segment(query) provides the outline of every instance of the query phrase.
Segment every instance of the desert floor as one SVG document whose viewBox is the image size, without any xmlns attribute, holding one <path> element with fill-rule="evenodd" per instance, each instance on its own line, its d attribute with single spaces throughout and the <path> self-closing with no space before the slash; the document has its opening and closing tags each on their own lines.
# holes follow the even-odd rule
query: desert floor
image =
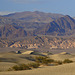
<svg viewBox="0 0 75 75">
<path fill-rule="evenodd" d="M 75 63 L 70 63 L 72 64 L 66 64 L 58 66 L 48 66 L 36 69 L 30 70 L 21 71 L 17 71 L 5 72 L 0 72 L 0 75 L 75 75 Z"/>
<path fill-rule="evenodd" d="M 17 64 L 18 63 L 22 63 L 35 62 L 30 60 L 32 60 L 32 58 L 30 59 L 27 58 L 29 57 L 33 57 L 37 55 L 32 54 L 34 55 L 29 54 L 25 55 L 27 54 L 16 54 L 13 52 L 6 52 L 2 53 L 4 52 L 0 53 L 0 75 L 75 75 L 75 53 L 65 54 L 65 52 L 61 53 L 57 53 L 52 55 L 48 55 L 49 57 L 55 60 L 59 60 L 63 61 L 64 59 L 68 59 L 73 60 L 73 63 L 69 63 L 56 66 L 43 66 L 36 69 L 29 70 L 15 71 L 8 71 L 7 72 L 8 68 L 12 67 L 12 66 Z"/>
</svg>

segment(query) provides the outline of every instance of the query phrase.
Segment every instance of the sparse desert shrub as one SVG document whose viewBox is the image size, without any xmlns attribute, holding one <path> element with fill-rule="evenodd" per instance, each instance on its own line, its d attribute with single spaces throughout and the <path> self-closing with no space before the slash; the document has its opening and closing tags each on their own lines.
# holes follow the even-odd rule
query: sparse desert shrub
<svg viewBox="0 0 75 75">
<path fill-rule="evenodd" d="M 12 71 L 12 68 L 10 68 L 6 71 Z"/>
<path fill-rule="evenodd" d="M 60 61 L 56 61 L 54 62 L 58 64 L 56 65 L 60 65 L 64 62 Z"/>
<path fill-rule="evenodd" d="M 42 63 L 45 59 L 46 61 L 46 57 L 42 56 L 39 56 L 35 58 L 35 61 L 39 63 Z"/>
<path fill-rule="evenodd" d="M 21 65 L 16 65 L 11 68 L 16 71 L 21 70 L 27 70 L 31 69 L 28 65 L 24 64 L 19 64 Z"/>
<path fill-rule="evenodd" d="M 13 66 L 12 69 L 16 71 L 19 70 L 19 66 L 17 65 Z"/>
<path fill-rule="evenodd" d="M 54 62 L 54 59 L 46 59 L 48 63 L 50 63 Z"/>
<path fill-rule="evenodd" d="M 11 68 L 8 69 L 8 71 L 15 70 L 15 71 L 22 70 L 30 70 L 32 68 L 38 68 L 41 64 L 49 66 L 47 65 L 60 65 L 64 63 L 72 63 L 74 61 L 67 59 L 66 58 L 63 62 L 61 61 L 56 61 L 47 57 L 39 56 L 40 57 L 36 57 L 36 62 L 34 63 L 30 63 L 26 65 L 27 64 L 22 64 L 16 65 Z"/>
<path fill-rule="evenodd" d="M 49 64 L 55 61 L 52 59 L 48 59 L 50 58 L 43 60 L 42 59 L 42 64 L 48 65 Z"/>
<path fill-rule="evenodd" d="M 27 64 L 21 64 L 13 66 L 10 70 L 9 68 L 8 71 L 13 70 L 17 71 L 20 70 L 30 70 L 32 68 L 37 68 L 41 65 L 38 63 L 28 63 L 30 64 L 25 65 Z"/>
<path fill-rule="evenodd" d="M 49 63 L 51 63 L 55 61 L 52 59 L 47 58 L 49 57 L 38 56 L 40 57 L 36 57 L 36 62 L 47 65 Z"/>
<path fill-rule="evenodd" d="M 32 68 L 37 68 L 41 65 L 38 63 L 29 63 L 28 66 Z"/>
<path fill-rule="evenodd" d="M 72 63 L 74 61 L 67 59 L 66 59 L 62 62 L 65 63 Z"/>
</svg>

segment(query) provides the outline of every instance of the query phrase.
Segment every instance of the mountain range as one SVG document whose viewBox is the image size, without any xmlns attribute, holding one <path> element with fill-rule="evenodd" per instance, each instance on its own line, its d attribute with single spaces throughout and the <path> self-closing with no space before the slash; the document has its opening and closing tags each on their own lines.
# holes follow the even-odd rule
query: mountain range
<svg viewBox="0 0 75 75">
<path fill-rule="evenodd" d="M 45 25 L 45 27 L 40 27 L 40 28 L 35 30 L 35 34 L 39 34 L 50 35 L 71 35 L 75 33 L 75 20 L 71 17 L 69 15 L 65 15 L 67 16 L 62 17 L 51 22 Z"/>
<path fill-rule="evenodd" d="M 9 37 L 10 38 L 23 37 L 27 36 L 27 32 L 21 28 L 20 28 L 16 26 L 11 25 L 8 25 L 0 27 L 0 37 L 4 38 Z"/>
<path fill-rule="evenodd" d="M 71 36 L 74 36 L 75 34 L 75 19 L 68 15 L 57 14 L 47 13 L 36 11 L 34 12 L 23 12 L 10 14 L 8 15 L 0 16 L 0 47 L 9 47 L 14 48 L 12 47 L 19 48 L 34 49 L 41 49 L 39 48 L 46 49 L 60 49 L 75 48 L 75 38 Z"/>
<path fill-rule="evenodd" d="M 59 14 L 47 13 L 36 11 L 33 12 L 27 11 L 23 12 L 20 12 L 7 15 L 3 16 L 5 17 L 9 17 L 15 19 L 21 20 L 25 22 L 39 22 L 48 23 L 54 20 L 63 16 L 65 15 Z"/>
<path fill-rule="evenodd" d="M 13 38 L 18 37 L 16 38 L 21 37 L 32 36 L 43 35 L 47 35 L 60 36 L 69 35 L 73 35 L 75 32 L 75 20 L 71 17 L 69 15 L 63 16 L 65 15 L 58 14 L 46 13 L 37 11 L 33 12 L 32 12 L 26 11 L 28 12 L 23 12 L 10 14 L 8 15 L 0 16 L 0 37 L 6 38 L 10 37 L 8 38 Z M 38 22 L 37 20 L 38 18 Z"/>
</svg>

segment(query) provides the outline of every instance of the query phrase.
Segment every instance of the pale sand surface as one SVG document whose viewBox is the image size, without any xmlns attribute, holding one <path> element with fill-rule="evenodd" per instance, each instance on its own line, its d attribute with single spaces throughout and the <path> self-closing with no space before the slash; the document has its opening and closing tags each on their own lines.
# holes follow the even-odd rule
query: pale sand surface
<svg viewBox="0 0 75 75">
<path fill-rule="evenodd" d="M 58 66 L 48 66 L 41 68 L 30 70 L 20 71 L 16 71 L 4 72 L 0 72 L 0 75 L 75 75 L 75 63 L 69 63 L 71 64 L 66 64 Z"/>
<path fill-rule="evenodd" d="M 23 54 L 30 54 L 35 51 L 27 51 L 22 53 Z"/>
<path fill-rule="evenodd" d="M 7 68 L 10 68 L 15 65 L 16 65 L 16 63 L 8 62 L 0 62 L 0 71 L 5 71 L 9 69 Z"/>
<path fill-rule="evenodd" d="M 71 55 L 67 54 L 63 55 L 64 54 L 55 54 L 53 55 L 49 55 L 50 58 L 56 60 L 62 60 L 62 61 L 66 59 L 74 59 L 73 62 L 75 59 L 74 60 L 75 56 L 75 55 Z"/>
<path fill-rule="evenodd" d="M 26 59 L 25 57 L 29 56 L 28 57 L 31 55 L 16 54 L 12 53 L 0 53 L 0 57 L 2 61 L 3 61 L 5 62 L 0 62 L 0 72 L 2 68 L 3 69 L 4 69 L 6 70 L 2 72 L 1 72 L 0 73 L 0 75 L 75 75 L 75 58 L 75 54 L 63 54 L 59 53 L 59 54 L 50 55 L 50 58 L 57 60 L 63 60 L 68 58 L 69 59 L 73 60 L 74 62 L 72 63 L 65 64 L 56 66 L 44 66 L 40 68 L 30 70 L 16 71 L 5 71 L 8 69 L 8 67 L 10 67 L 16 64 L 15 62 L 14 64 L 15 60 L 19 62 L 17 63 L 27 63 L 32 61 Z M 11 58 L 15 59 L 13 62 L 11 59 Z M 9 61 L 11 62 L 6 62 L 8 61 Z M 5 60 L 6 58 L 6 61 Z"/>
</svg>

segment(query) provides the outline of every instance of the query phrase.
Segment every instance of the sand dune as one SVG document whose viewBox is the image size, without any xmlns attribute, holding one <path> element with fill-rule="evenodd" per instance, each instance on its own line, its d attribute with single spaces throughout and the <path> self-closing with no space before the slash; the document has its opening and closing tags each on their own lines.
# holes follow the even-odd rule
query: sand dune
<svg viewBox="0 0 75 75">
<path fill-rule="evenodd" d="M 59 66 L 48 66 L 41 68 L 30 70 L 20 71 L 6 72 L 0 72 L 0 75 L 75 75 L 75 63 L 70 63 L 72 64 L 66 64 Z"/>
<path fill-rule="evenodd" d="M 23 54 L 30 54 L 34 52 L 35 51 L 27 51 L 25 52 L 21 53 Z"/>
<path fill-rule="evenodd" d="M 73 63 L 60 65 L 56 66 L 45 66 L 35 69 L 30 70 L 16 71 L 6 71 L 8 68 L 16 64 L 15 62 L 14 64 L 15 60 L 14 62 L 10 61 L 11 60 L 8 58 L 13 58 L 14 59 L 20 63 L 24 63 L 33 62 L 29 60 L 26 58 L 32 56 L 30 55 L 25 54 L 27 55 L 24 54 L 20 54 L 8 53 L 3 53 L 5 54 L 0 54 L 0 59 L 4 57 L 8 60 L 7 61 L 8 61 L 10 62 L 6 62 L 6 61 L 4 62 L 0 62 L 0 71 L 2 70 L 3 70 L 5 71 L 1 72 L 0 73 L 0 75 L 75 75 L 75 55 L 70 54 L 58 53 L 60 54 L 49 55 L 49 57 L 53 59 L 58 60 L 70 59 L 74 61 Z M 12 56 L 10 55 L 12 54 Z M 5 60 L 1 60 L 3 61 Z"/>
<path fill-rule="evenodd" d="M 61 53 L 52 55 L 49 55 L 49 57 L 55 60 L 61 60 L 64 61 L 62 60 L 67 59 L 74 58 L 75 56 L 71 54 L 69 54 L 65 52 Z"/>
</svg>

